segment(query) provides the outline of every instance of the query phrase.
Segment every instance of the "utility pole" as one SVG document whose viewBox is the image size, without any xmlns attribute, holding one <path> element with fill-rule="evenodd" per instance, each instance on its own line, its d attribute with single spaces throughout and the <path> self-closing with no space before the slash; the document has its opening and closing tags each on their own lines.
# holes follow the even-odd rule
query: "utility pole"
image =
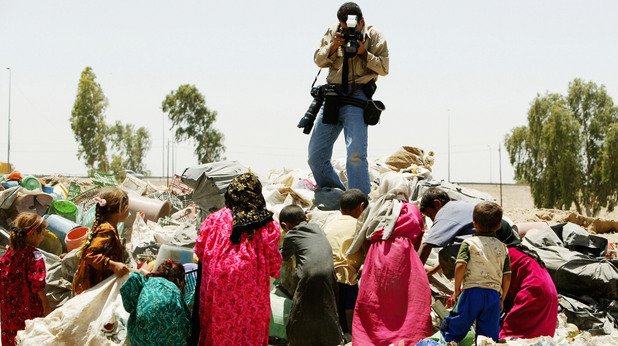
<svg viewBox="0 0 618 346">
<path fill-rule="evenodd" d="M 10 142 L 11 126 L 11 76 L 12 72 L 10 67 L 5 68 L 8 70 L 9 74 L 9 84 L 8 105 L 8 124 L 7 145 L 7 159 L 8 169 L 11 170 L 10 155 L 10 146 L 11 140 Z"/>
<path fill-rule="evenodd" d="M 169 188 L 169 178 L 170 160 L 170 142 L 168 138 L 167 149 L 167 169 L 166 180 L 166 184 Z"/>
<path fill-rule="evenodd" d="M 502 181 L 501 158 L 501 143 L 499 142 L 498 148 L 499 160 L 498 164 L 499 168 L 499 177 L 500 195 L 500 205 L 503 206 L 503 196 L 502 185 Z"/>
<path fill-rule="evenodd" d="M 163 113 L 162 122 L 162 171 L 161 176 L 162 178 L 165 174 L 165 113 Z"/>
<path fill-rule="evenodd" d="M 492 184 L 493 184 L 492 173 L 492 158 L 491 147 L 492 146 L 488 145 L 489 159 L 489 183 Z"/>
<path fill-rule="evenodd" d="M 171 145 L 172 146 L 171 151 L 172 159 L 171 168 L 172 166 L 171 172 L 171 176 L 174 177 L 176 170 L 175 172 L 176 155 L 176 151 L 177 149 L 174 141 Z"/>
<path fill-rule="evenodd" d="M 450 119 L 451 111 L 452 110 L 448 109 L 447 122 L 447 154 L 448 158 L 447 159 L 447 179 L 449 183 L 451 182 L 450 173 L 450 163 L 451 159 L 450 144 Z"/>
</svg>

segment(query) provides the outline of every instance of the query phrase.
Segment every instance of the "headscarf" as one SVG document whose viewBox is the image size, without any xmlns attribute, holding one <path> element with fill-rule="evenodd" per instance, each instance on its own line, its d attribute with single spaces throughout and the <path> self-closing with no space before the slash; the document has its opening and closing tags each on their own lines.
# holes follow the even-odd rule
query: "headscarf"
<svg viewBox="0 0 618 346">
<path fill-rule="evenodd" d="M 521 243 L 519 237 L 510 224 L 503 219 L 501 226 L 496 232 L 496 237 L 507 246 L 511 246 L 516 245 Z"/>
<path fill-rule="evenodd" d="M 259 228 L 272 220 L 272 213 L 266 209 L 266 203 L 262 193 L 262 186 L 257 176 L 251 173 L 245 173 L 234 178 L 228 187 L 225 193 L 225 204 L 232 211 L 233 223 L 232 233 L 229 239 L 235 244 L 239 244 L 242 232 Z"/>
<path fill-rule="evenodd" d="M 541 267 L 546 268 L 545 264 L 537 253 L 533 250 L 521 244 L 521 240 L 517 234 L 517 233 L 506 221 L 502 220 L 501 228 L 497 230 L 496 235 L 497 239 L 504 243 L 509 248 L 513 247 L 533 258 Z"/>
<path fill-rule="evenodd" d="M 380 183 L 380 197 L 374 201 L 372 201 L 359 218 L 357 225 L 357 231 L 351 244 L 346 254 L 349 255 L 356 253 L 362 246 L 365 240 L 369 240 L 376 231 L 383 230 L 382 240 L 388 239 L 391 235 L 401 211 L 403 202 L 408 202 L 411 193 L 411 189 L 408 181 L 401 173 L 390 172 L 383 176 Z"/>
</svg>

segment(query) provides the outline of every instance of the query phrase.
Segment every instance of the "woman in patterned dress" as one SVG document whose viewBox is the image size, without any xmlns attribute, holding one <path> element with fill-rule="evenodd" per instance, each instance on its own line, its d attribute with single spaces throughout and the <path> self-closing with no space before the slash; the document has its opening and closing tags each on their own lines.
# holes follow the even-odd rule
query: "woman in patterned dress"
<svg viewBox="0 0 618 346">
<path fill-rule="evenodd" d="M 248 173 L 235 177 L 225 192 L 226 207 L 208 216 L 202 224 L 195 248 L 195 252 L 202 264 L 201 282 L 199 292 L 199 312 L 200 324 L 199 345 L 267 345 L 270 317 L 269 277 L 278 277 L 282 259 L 278 249 L 280 230 L 278 224 L 272 220 L 272 213 L 267 210 L 260 182 L 254 174 Z"/>
<path fill-rule="evenodd" d="M 120 289 L 125 310 L 130 313 L 127 329 L 130 342 L 132 346 L 149 345 L 187 345 L 191 334 L 190 313 L 183 298 L 185 283 L 185 273 L 183 265 L 169 260 L 161 264 L 156 271 L 145 276 L 136 272 L 131 273 L 129 277 Z"/>
</svg>

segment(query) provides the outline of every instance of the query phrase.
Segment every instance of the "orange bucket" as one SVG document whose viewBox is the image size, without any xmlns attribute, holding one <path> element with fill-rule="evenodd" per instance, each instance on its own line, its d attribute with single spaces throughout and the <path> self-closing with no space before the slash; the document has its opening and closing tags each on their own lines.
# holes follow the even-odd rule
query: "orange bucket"
<svg viewBox="0 0 618 346">
<path fill-rule="evenodd" d="M 66 246 L 68 252 L 80 247 L 85 243 L 89 229 L 90 228 L 84 227 L 77 227 L 68 232 L 65 239 Z"/>
</svg>

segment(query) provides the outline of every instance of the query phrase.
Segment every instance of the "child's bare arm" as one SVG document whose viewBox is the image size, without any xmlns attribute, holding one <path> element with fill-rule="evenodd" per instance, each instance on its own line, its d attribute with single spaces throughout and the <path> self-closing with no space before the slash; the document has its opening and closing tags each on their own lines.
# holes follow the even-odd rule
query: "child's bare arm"
<svg viewBox="0 0 618 346">
<path fill-rule="evenodd" d="M 467 263 L 465 262 L 457 262 L 455 268 L 455 273 L 454 277 L 455 281 L 455 288 L 454 299 L 457 299 L 461 292 L 461 289 L 465 273 L 467 267 Z"/>
<path fill-rule="evenodd" d="M 46 296 L 45 290 L 41 290 L 37 292 L 38 296 L 41 301 L 43 306 L 44 312 L 43 316 L 47 316 L 52 310 L 49 304 L 49 302 Z"/>
<path fill-rule="evenodd" d="M 503 275 L 502 282 L 502 294 L 501 299 L 503 303 L 504 301 L 506 296 L 510 285 L 511 279 L 511 273 L 506 273 Z"/>
<path fill-rule="evenodd" d="M 455 268 L 455 286 L 454 299 L 457 299 L 461 292 L 462 285 L 467 267 L 467 264 L 470 259 L 469 245 L 465 240 L 461 245 L 458 253 Z"/>
</svg>

